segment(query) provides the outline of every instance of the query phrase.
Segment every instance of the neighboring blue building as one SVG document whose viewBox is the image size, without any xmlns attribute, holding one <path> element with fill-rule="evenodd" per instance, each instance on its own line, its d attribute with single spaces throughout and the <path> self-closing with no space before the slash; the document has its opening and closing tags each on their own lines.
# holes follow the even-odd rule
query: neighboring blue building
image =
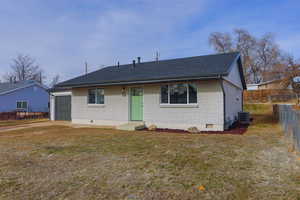
<svg viewBox="0 0 300 200">
<path fill-rule="evenodd" d="M 0 83 L 0 112 L 8 112 L 22 110 L 20 111 L 37 112 L 48 112 L 49 110 L 48 106 L 49 102 L 49 94 L 47 91 L 47 87 L 37 82 L 37 81 L 30 80 L 28 81 L 23 81 L 15 83 Z"/>
</svg>

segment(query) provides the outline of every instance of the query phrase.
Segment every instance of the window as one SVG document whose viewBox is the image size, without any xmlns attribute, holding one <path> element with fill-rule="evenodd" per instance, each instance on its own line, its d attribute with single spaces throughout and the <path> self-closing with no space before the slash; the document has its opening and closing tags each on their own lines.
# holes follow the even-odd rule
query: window
<svg viewBox="0 0 300 200">
<path fill-rule="evenodd" d="M 197 89 L 196 85 L 192 84 L 188 83 L 190 84 L 175 84 L 165 85 L 161 86 L 161 104 L 197 104 Z"/>
<path fill-rule="evenodd" d="M 188 84 L 189 99 L 189 103 L 197 103 L 197 87 L 193 84 Z"/>
<path fill-rule="evenodd" d="M 170 104 L 187 104 L 187 89 L 186 84 L 178 84 L 174 85 L 172 85 L 168 86 L 170 87 L 169 93 L 170 97 Z"/>
<path fill-rule="evenodd" d="M 96 89 L 89 89 L 88 92 L 88 104 L 104 104 L 104 89 L 100 89 L 98 88 Z"/>
<path fill-rule="evenodd" d="M 26 110 L 27 110 L 28 106 L 28 105 L 27 101 L 17 101 L 17 106 L 16 104 L 17 109 Z"/>
<path fill-rule="evenodd" d="M 163 85 L 165 86 L 161 86 L 161 103 L 163 104 L 167 104 L 168 102 L 169 97 L 168 90 L 168 85 Z"/>
</svg>

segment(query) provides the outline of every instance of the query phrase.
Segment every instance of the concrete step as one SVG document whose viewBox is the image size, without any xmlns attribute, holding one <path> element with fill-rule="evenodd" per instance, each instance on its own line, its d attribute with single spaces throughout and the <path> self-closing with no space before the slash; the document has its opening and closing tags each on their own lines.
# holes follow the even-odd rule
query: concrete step
<svg viewBox="0 0 300 200">
<path fill-rule="evenodd" d="M 122 124 L 116 127 L 116 129 L 121 130 L 131 131 L 140 130 L 144 129 L 146 127 L 144 122 L 128 122 L 130 123 Z"/>
</svg>

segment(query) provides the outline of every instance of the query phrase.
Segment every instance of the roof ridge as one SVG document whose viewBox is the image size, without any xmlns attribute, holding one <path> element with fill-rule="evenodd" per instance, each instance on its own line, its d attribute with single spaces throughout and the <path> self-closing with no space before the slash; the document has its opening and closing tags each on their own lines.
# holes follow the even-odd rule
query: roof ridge
<svg viewBox="0 0 300 200">
<path fill-rule="evenodd" d="M 138 63 L 135 64 L 137 65 L 142 64 L 146 64 L 147 62 L 147 64 L 159 62 L 172 61 L 188 59 L 203 57 L 207 57 L 216 56 L 232 54 L 239 54 L 239 52 L 238 51 L 235 51 L 231 52 L 227 52 L 221 53 L 209 54 L 197 56 L 191 56 L 187 57 L 175 58 L 166 59 L 155 61 L 149 61 Z M 102 70 L 103 69 L 111 67 L 118 67 L 118 65 L 110 65 L 106 66 L 100 69 L 96 70 L 92 72 L 89 73 L 91 73 Z M 125 64 L 119 65 L 119 67 L 131 65 L 133 65 L 132 63 L 129 63 Z"/>
</svg>

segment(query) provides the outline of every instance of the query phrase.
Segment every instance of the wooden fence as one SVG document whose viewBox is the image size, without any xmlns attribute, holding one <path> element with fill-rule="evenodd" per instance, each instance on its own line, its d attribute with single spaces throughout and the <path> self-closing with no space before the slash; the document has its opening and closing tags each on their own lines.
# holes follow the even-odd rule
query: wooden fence
<svg viewBox="0 0 300 200">
<path fill-rule="evenodd" d="M 0 120 L 16 120 L 33 119 L 41 119 L 50 117 L 48 112 L 29 112 L 17 111 L 15 112 L 4 112 L 0 113 Z"/>
<path fill-rule="evenodd" d="M 296 95 L 294 94 L 292 90 L 284 89 L 266 89 L 262 90 L 256 90 L 244 91 L 244 101 L 247 103 L 258 103 L 277 102 L 288 102 L 292 101 L 296 99 Z"/>
</svg>

